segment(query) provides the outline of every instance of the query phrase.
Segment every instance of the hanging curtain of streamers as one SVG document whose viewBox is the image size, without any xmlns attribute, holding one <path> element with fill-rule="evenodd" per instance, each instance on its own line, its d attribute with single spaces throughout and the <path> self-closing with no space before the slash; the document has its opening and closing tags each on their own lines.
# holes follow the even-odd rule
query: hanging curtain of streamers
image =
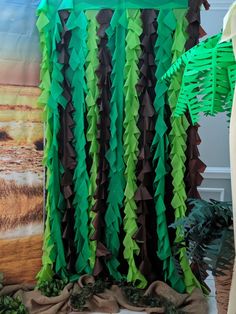
<svg viewBox="0 0 236 314">
<path fill-rule="evenodd" d="M 99 1 L 99 5 L 90 1 L 75 4 L 71 1 L 52 1 L 42 1 L 38 9 L 38 26 L 42 51 L 40 95 L 39 103 L 44 109 L 46 142 L 44 160 L 46 168 L 46 215 L 43 250 L 42 268 L 38 275 L 38 281 L 51 280 L 55 274 L 73 281 L 83 274 L 92 274 L 96 277 L 110 278 L 117 281 L 124 280 L 143 288 L 149 283 L 157 279 L 166 281 L 175 289 L 181 292 L 201 286 L 193 272 L 184 246 L 173 256 L 172 247 L 175 240 L 184 242 L 184 235 L 179 227 L 174 234 L 169 232 L 170 216 L 175 221 L 185 216 L 187 211 L 187 196 L 199 197 L 196 191 L 201 181 L 200 173 L 204 171 L 204 164 L 200 161 L 197 146 L 200 142 L 196 127 L 192 125 L 188 116 L 176 117 L 175 113 L 180 89 L 181 73 L 174 74 L 169 87 L 161 78 L 173 62 L 188 49 L 196 44 L 202 32 L 199 19 L 199 12 L 202 1 L 159 1 L 154 5 L 152 0 L 138 1 Z"/>
</svg>

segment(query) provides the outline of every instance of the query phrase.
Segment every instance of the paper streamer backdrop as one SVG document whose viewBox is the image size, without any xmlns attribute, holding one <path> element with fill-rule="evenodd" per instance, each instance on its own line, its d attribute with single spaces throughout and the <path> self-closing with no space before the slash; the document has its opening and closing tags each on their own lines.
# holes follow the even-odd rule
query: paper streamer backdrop
<svg viewBox="0 0 236 314">
<path fill-rule="evenodd" d="M 37 100 L 39 93 L 38 85 L 40 56 L 38 44 L 38 34 L 35 24 L 35 12 L 39 1 L 25 0 L 0 0 L 0 9 L 1 13 L 0 28 L 1 47 L 0 52 L 0 272 L 4 272 L 6 283 L 29 282 L 33 280 L 41 265 L 41 254 L 43 223 L 43 192 L 44 172 L 42 164 L 43 148 L 43 127 L 41 113 L 37 106 Z"/>
</svg>

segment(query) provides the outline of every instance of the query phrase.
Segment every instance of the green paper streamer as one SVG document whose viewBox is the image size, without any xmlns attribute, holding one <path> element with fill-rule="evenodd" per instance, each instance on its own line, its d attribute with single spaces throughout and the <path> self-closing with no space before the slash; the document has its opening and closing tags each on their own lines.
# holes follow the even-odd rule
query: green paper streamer
<svg viewBox="0 0 236 314">
<path fill-rule="evenodd" d="M 158 19 L 158 36 L 155 47 L 155 62 L 157 66 L 156 74 L 157 82 L 155 90 L 156 94 L 154 105 L 156 112 L 157 118 L 155 126 L 155 136 L 153 142 L 152 149 L 155 151 L 154 156 L 153 163 L 155 170 L 154 190 L 155 192 L 154 199 L 157 218 L 157 230 L 158 248 L 157 255 L 163 262 L 164 279 L 169 281 L 172 287 L 179 292 L 183 292 L 185 288 L 183 281 L 177 271 L 175 265 L 172 255 L 168 232 L 167 222 L 165 213 L 166 209 L 164 197 L 165 197 L 165 177 L 168 173 L 167 168 L 166 161 L 168 141 L 167 134 L 167 127 L 165 121 L 165 115 L 166 93 L 168 89 L 167 85 L 163 82 L 158 81 L 170 66 L 172 57 L 171 49 L 173 44 L 172 36 L 176 26 L 176 19 L 172 10 L 169 11 L 163 10 L 159 12 Z"/>
<path fill-rule="evenodd" d="M 87 136 L 87 140 L 89 144 L 89 154 L 91 158 L 91 164 L 89 184 L 89 192 L 88 197 L 89 207 L 90 229 L 90 239 L 93 235 L 95 231 L 94 225 L 93 224 L 96 217 L 96 213 L 92 210 L 96 202 L 94 195 L 96 191 L 97 187 L 96 179 L 98 174 L 99 155 L 99 144 L 97 138 L 97 125 L 99 118 L 99 110 L 97 104 L 97 100 L 99 95 L 98 82 L 98 78 L 96 74 L 96 71 L 99 65 L 98 52 L 98 38 L 97 33 L 98 27 L 97 18 L 96 20 L 97 11 L 87 11 L 86 15 L 88 22 L 88 33 L 87 44 L 88 52 L 86 60 L 86 70 L 87 92 L 86 100 L 87 108 L 87 119 L 88 125 Z M 91 251 L 90 262 L 90 266 L 92 270 L 95 265 L 96 254 L 97 244 L 95 240 L 90 240 L 90 253 Z"/>
<path fill-rule="evenodd" d="M 89 194 L 89 177 L 87 171 L 85 146 L 86 144 L 84 120 L 85 108 L 85 98 L 84 94 L 86 89 L 87 89 L 85 79 L 85 67 L 87 52 L 87 20 L 83 11 L 79 11 L 74 9 L 71 13 L 66 25 L 72 32 L 70 43 L 71 52 L 69 61 L 71 72 L 67 74 L 70 78 L 72 89 L 72 100 L 75 111 L 73 117 L 75 123 L 74 134 L 76 140 L 74 144 L 77 164 L 74 174 L 74 188 L 75 194 L 73 203 L 75 210 L 75 243 L 77 255 L 76 270 L 79 275 L 85 273 L 91 273 L 90 262 L 89 264 L 90 255 L 88 218 L 88 212 L 89 206 L 88 202 Z"/>
<path fill-rule="evenodd" d="M 46 210 L 47 216 L 44 237 L 42 264 L 42 268 L 37 277 L 38 281 L 50 280 L 54 274 L 53 267 L 55 267 L 55 272 L 63 277 L 67 277 L 66 268 L 66 264 L 61 231 L 61 214 L 59 210 L 62 198 L 60 190 L 60 174 L 62 169 L 58 159 L 58 151 L 57 136 L 59 131 L 60 125 L 58 109 L 58 103 L 62 104 L 66 101 L 62 95 L 63 89 L 60 87 L 63 80 L 61 73 L 62 66 L 58 63 L 58 53 L 56 50 L 56 42 L 60 43 L 60 30 L 61 28 L 59 15 L 55 15 L 56 23 L 57 26 L 52 36 L 50 25 L 53 21 L 52 16 L 54 16 L 51 12 L 46 3 L 39 8 L 38 12 L 39 16 L 37 23 L 38 30 L 39 28 L 42 51 L 41 82 L 40 87 L 42 91 L 39 101 L 45 108 L 46 131 L 45 133 L 46 141 L 44 157 L 44 164 L 47 168 L 47 180 L 46 185 L 47 193 Z M 51 53 L 54 64 L 52 70 L 50 65 L 49 56 Z M 50 69 L 53 71 L 50 78 Z M 49 50 L 52 44 L 52 52 Z"/>
<path fill-rule="evenodd" d="M 199 118 L 199 113 L 203 112 L 207 114 L 214 115 L 219 112 L 231 112 L 230 103 L 232 100 L 235 83 L 235 74 L 234 76 L 236 65 L 231 42 L 226 42 L 220 43 L 221 34 L 217 34 L 200 43 L 196 46 L 187 52 L 180 58 L 176 61 L 163 77 L 163 79 L 169 79 L 174 75 L 182 75 L 182 84 L 175 111 L 175 115 L 178 117 L 182 116 L 187 109 L 189 110 L 192 121 L 194 124 L 198 122 Z"/>
<path fill-rule="evenodd" d="M 42 58 L 40 70 L 40 77 L 41 85 L 40 83 L 41 94 L 38 100 L 38 105 L 44 109 L 45 130 L 46 144 L 44 150 L 44 164 L 46 167 L 46 162 L 49 151 L 51 145 L 52 135 L 52 128 L 50 116 L 51 116 L 51 111 L 47 105 L 49 97 L 51 84 L 50 69 L 50 52 L 51 42 L 48 30 L 49 23 L 49 19 L 47 15 L 47 7 L 41 6 L 37 13 L 38 14 L 37 27 L 39 32 L 40 38 L 40 43 L 42 54 Z M 40 282 L 44 280 L 50 280 L 53 276 L 53 261 L 50 257 L 52 251 L 54 247 L 51 237 L 50 224 L 50 216 L 51 216 L 49 203 L 47 203 L 46 210 L 47 215 L 46 220 L 43 241 L 43 246 L 42 267 L 40 271 L 37 275 L 37 280 Z M 47 177 L 50 178 L 50 172 L 47 168 Z"/>
<path fill-rule="evenodd" d="M 127 261 L 128 265 L 128 270 L 127 281 L 130 282 L 138 283 L 138 287 L 143 288 L 146 286 L 147 282 L 143 275 L 139 271 L 136 266 L 134 256 L 140 254 L 140 249 L 133 238 L 138 229 L 136 220 L 137 216 L 137 206 L 135 202 L 135 194 L 137 189 L 136 178 L 136 167 L 138 155 L 138 141 L 140 133 L 137 126 L 139 106 L 139 101 L 136 87 L 139 78 L 138 75 L 139 71 L 138 67 L 139 57 L 141 53 L 140 40 L 140 36 L 142 32 L 142 26 L 141 15 L 139 10 L 127 10 L 128 26 L 128 30 L 126 38 L 126 53 L 125 76 L 125 105 L 124 134 L 124 156 L 126 167 L 125 173 L 126 181 L 125 193 L 124 224 L 125 237 L 123 242 L 124 246 L 124 257 Z"/>
<path fill-rule="evenodd" d="M 172 170 L 173 198 L 171 204 L 175 211 L 175 220 L 178 221 L 179 219 L 184 217 L 187 209 L 186 204 L 187 196 L 184 182 L 185 166 L 186 157 L 185 153 L 187 136 L 186 132 L 189 126 L 187 119 L 185 116 L 178 118 L 174 117 L 174 113 L 181 85 L 181 75 L 174 75 L 170 83 L 169 92 L 169 102 L 172 114 L 171 119 L 171 125 L 172 129 L 169 135 L 169 138 L 171 150 L 170 155 Z M 173 55 L 173 62 L 180 56 L 183 54 L 187 36 L 186 31 L 188 23 L 185 17 L 187 13 L 187 10 L 174 10 L 177 22 L 172 49 Z M 182 269 L 187 292 L 191 293 L 194 288 L 197 287 L 202 288 L 192 272 L 187 256 L 186 248 L 181 248 L 179 251 L 180 264 Z M 183 231 L 180 226 L 176 231 L 176 242 L 183 241 L 184 239 Z"/>
<path fill-rule="evenodd" d="M 112 84 L 112 92 L 110 118 L 111 123 L 110 127 L 111 133 L 110 142 L 110 146 L 106 156 L 110 166 L 108 196 L 107 202 L 108 206 L 105 216 L 106 228 L 106 241 L 107 249 L 112 253 L 112 257 L 107 262 L 107 266 L 112 277 L 116 280 L 121 280 L 121 276 L 117 269 L 119 265 L 118 257 L 120 245 L 119 233 L 122 220 L 121 218 L 120 211 L 123 205 L 125 181 L 124 174 L 125 167 L 123 157 L 124 153 L 123 144 L 123 124 L 124 94 L 123 90 L 124 82 L 125 50 L 125 40 L 127 24 L 126 10 L 116 10 L 113 15 L 109 29 L 107 30 L 108 38 L 108 45 L 112 55 L 112 72 L 111 76 Z"/>
<path fill-rule="evenodd" d="M 117 9 L 163 9 L 184 8 L 188 8 L 188 0 L 167 0 L 169 1 L 163 0 L 112 0 L 114 1 L 106 0 L 84 0 L 82 1 L 76 1 L 75 6 L 76 10 L 88 10 Z M 64 8 L 70 9 L 73 5 L 73 0 L 64 0 L 61 9 Z M 58 0 L 47 0 L 49 6 L 58 6 Z M 41 1 L 44 2 L 45 0 Z"/>
</svg>

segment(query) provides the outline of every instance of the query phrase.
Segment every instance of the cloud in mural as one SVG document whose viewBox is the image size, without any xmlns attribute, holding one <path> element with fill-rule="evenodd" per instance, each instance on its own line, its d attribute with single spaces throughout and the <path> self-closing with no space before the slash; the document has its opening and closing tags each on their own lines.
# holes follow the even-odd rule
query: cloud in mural
<svg viewBox="0 0 236 314">
<path fill-rule="evenodd" d="M 0 0 L 0 9 L 1 13 L 0 26 L 0 36 L 2 39 L 0 53 L 0 84 L 9 85 L 17 85 L 36 86 L 38 85 L 40 52 L 39 54 L 38 35 L 35 25 L 36 15 L 36 10 L 39 0 L 35 1 L 29 0 Z"/>
</svg>

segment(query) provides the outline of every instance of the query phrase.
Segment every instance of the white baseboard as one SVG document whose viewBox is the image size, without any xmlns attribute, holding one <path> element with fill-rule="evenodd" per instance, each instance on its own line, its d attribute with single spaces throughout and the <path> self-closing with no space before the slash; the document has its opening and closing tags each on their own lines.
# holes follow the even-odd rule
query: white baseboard
<svg viewBox="0 0 236 314">
<path fill-rule="evenodd" d="M 230 167 L 207 167 L 203 175 L 204 178 L 207 179 L 225 179 L 230 180 L 231 178 Z"/>
<path fill-rule="evenodd" d="M 225 189 L 223 188 L 217 188 L 211 187 L 213 188 L 207 187 L 199 187 L 198 190 L 202 198 L 206 200 L 212 199 L 220 201 L 224 201 L 225 199 Z"/>
</svg>

